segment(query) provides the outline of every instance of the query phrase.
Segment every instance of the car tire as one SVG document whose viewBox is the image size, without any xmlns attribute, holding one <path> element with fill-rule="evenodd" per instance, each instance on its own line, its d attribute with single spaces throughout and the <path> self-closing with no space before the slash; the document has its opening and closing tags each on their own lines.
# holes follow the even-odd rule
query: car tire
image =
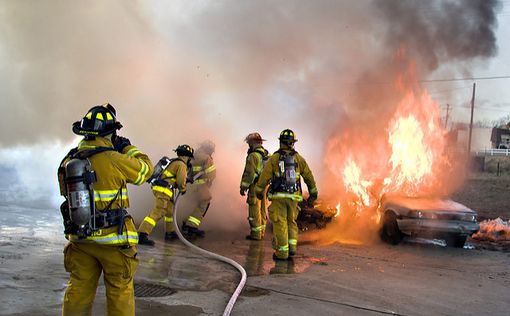
<svg viewBox="0 0 510 316">
<path fill-rule="evenodd" d="M 447 246 L 452 247 L 459 248 L 463 248 L 465 244 L 467 237 L 468 236 L 456 235 L 450 235 L 452 236 L 447 236 L 445 239 Z"/>
<path fill-rule="evenodd" d="M 397 245 L 402 239 L 402 234 L 398 227 L 398 225 L 395 214 L 391 212 L 387 212 L 384 216 L 383 223 L 381 230 L 381 239 L 386 242 L 393 245 Z"/>
</svg>

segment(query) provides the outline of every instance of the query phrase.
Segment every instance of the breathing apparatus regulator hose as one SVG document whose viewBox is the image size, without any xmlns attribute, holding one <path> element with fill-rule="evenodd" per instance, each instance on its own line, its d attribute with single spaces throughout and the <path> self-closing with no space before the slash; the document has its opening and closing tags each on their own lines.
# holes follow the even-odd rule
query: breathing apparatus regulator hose
<svg viewBox="0 0 510 316">
<path fill-rule="evenodd" d="M 231 259 L 212 252 L 208 251 L 197 246 L 188 241 L 182 234 L 177 223 L 177 216 L 178 202 L 180 193 L 174 191 L 175 201 L 175 206 L 173 212 L 173 225 L 179 239 L 187 246 L 191 248 L 201 254 L 212 258 L 228 264 L 236 268 L 241 274 L 241 279 L 236 289 L 232 295 L 228 303 L 223 312 L 223 316 L 227 316 L 230 315 L 235 303 L 246 283 L 247 275 L 245 270 L 240 264 L 235 261 Z"/>
</svg>

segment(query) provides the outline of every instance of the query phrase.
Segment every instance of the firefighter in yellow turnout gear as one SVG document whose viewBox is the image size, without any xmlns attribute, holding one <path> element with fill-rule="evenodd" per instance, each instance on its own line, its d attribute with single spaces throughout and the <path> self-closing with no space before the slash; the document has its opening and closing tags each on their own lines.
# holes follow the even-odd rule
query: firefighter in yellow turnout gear
<svg viewBox="0 0 510 316">
<path fill-rule="evenodd" d="M 116 135 L 116 130 L 123 126 L 116 120 L 115 109 L 109 104 L 92 108 L 81 121 L 73 124 L 73 133 L 85 136 L 84 140 L 63 159 L 58 172 L 61 194 L 65 196 L 67 201 L 62 204 L 61 209 L 63 217 L 66 237 L 69 241 L 64 250 L 64 265 L 70 276 L 63 302 L 62 315 L 91 315 L 99 278 L 103 273 L 106 290 L 108 315 L 135 315 L 135 308 L 133 280 L 138 264 L 136 245 L 138 240 L 134 222 L 125 209 L 129 206 L 126 184 L 131 183 L 137 185 L 143 184 L 152 173 L 153 168 L 148 156 L 142 153 L 125 138 Z M 93 175 L 93 180 L 85 182 L 85 176 L 73 176 L 77 160 L 81 164 L 85 164 L 92 168 L 82 174 Z M 76 191 L 76 183 L 88 183 L 88 191 Z"/>
<path fill-rule="evenodd" d="M 168 166 L 162 170 L 161 174 L 152 182 L 152 189 L 155 199 L 155 205 L 153 210 L 145 217 L 138 230 L 139 236 L 139 244 L 143 245 L 154 246 L 154 241 L 147 237 L 152 231 L 160 219 L 164 217 L 165 227 L 165 240 L 170 241 L 177 238 L 173 225 L 174 193 L 173 189 L 177 188 L 181 194 L 185 193 L 187 188 L 186 186 L 188 170 L 187 171 L 190 160 L 193 156 L 193 148 L 187 145 L 179 145 L 175 151 L 178 157 L 176 159 L 170 160 Z M 168 158 L 164 157 L 163 160 Z"/>
<path fill-rule="evenodd" d="M 267 220 L 266 213 L 266 202 L 265 189 L 261 199 L 257 198 L 255 191 L 255 185 L 262 171 L 263 166 L 268 157 L 268 151 L 262 147 L 263 140 L 259 133 L 250 133 L 245 139 L 249 146 L 246 162 L 240 185 L 240 193 L 243 197 L 248 192 L 246 203 L 248 204 L 248 219 L 250 227 L 250 234 L 246 236 L 247 239 L 254 240 L 260 240 L 264 238 Z"/>
<path fill-rule="evenodd" d="M 192 238 L 197 237 L 204 237 L 205 233 L 203 230 L 199 229 L 204 217 L 208 210 L 212 197 L 210 189 L 216 176 L 216 168 L 214 164 L 212 156 L 215 150 L 215 144 L 211 141 L 208 140 L 203 142 L 194 153 L 194 157 L 191 162 L 192 166 L 192 177 L 194 180 L 191 185 L 189 194 L 193 200 L 194 210 L 183 224 L 182 229 L 183 233 L 188 237 Z"/>
<path fill-rule="evenodd" d="M 268 198 L 271 202 L 269 209 L 269 217 L 273 224 L 273 247 L 275 250 L 273 257 L 276 260 L 285 260 L 290 256 L 295 255 L 297 250 L 298 236 L 298 227 L 296 221 L 299 212 L 298 203 L 303 200 L 301 186 L 301 178 L 303 178 L 308 188 L 309 194 L 308 204 L 312 205 L 317 198 L 318 192 L 314 178 L 310 169 L 304 158 L 294 150 L 294 144 L 297 140 L 293 131 L 287 129 L 282 131 L 279 138 L 280 142 L 280 149 L 269 158 L 263 169 L 260 177 L 256 185 L 256 193 L 259 198 L 263 198 L 263 193 L 267 184 L 271 181 Z"/>
</svg>

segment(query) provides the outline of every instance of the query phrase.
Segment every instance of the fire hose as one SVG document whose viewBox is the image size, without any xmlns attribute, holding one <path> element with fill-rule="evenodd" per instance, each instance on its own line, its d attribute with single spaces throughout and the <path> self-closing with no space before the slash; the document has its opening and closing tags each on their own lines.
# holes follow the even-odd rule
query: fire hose
<svg viewBox="0 0 510 316">
<path fill-rule="evenodd" d="M 228 264 L 236 268 L 241 274 L 241 279 L 236 289 L 232 295 L 228 303 L 223 312 L 223 316 L 228 316 L 231 312 L 237 299 L 245 285 L 247 277 L 246 271 L 244 269 L 240 264 L 235 261 L 231 259 L 212 252 L 208 251 L 197 246 L 188 241 L 182 234 L 178 226 L 177 221 L 177 217 L 178 199 L 180 195 L 178 191 L 174 189 L 175 203 L 173 214 L 173 225 L 177 234 L 179 239 L 187 246 L 191 248 L 199 253 L 212 258 Z"/>
</svg>

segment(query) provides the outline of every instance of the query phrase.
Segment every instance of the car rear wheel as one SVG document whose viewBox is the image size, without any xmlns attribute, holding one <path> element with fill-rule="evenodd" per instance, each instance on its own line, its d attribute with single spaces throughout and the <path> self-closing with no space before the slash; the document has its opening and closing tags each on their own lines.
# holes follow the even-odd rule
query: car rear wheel
<svg viewBox="0 0 510 316">
<path fill-rule="evenodd" d="M 451 236 L 447 236 L 445 239 L 447 246 L 458 248 L 463 248 L 465 244 L 467 237 L 468 236 L 454 235 L 449 235 Z"/>
<path fill-rule="evenodd" d="M 389 212 L 384 215 L 384 219 L 383 224 L 381 231 L 381 239 L 384 241 L 389 243 L 393 245 L 397 245 L 402 239 L 402 234 L 399 230 L 395 213 Z"/>
</svg>

